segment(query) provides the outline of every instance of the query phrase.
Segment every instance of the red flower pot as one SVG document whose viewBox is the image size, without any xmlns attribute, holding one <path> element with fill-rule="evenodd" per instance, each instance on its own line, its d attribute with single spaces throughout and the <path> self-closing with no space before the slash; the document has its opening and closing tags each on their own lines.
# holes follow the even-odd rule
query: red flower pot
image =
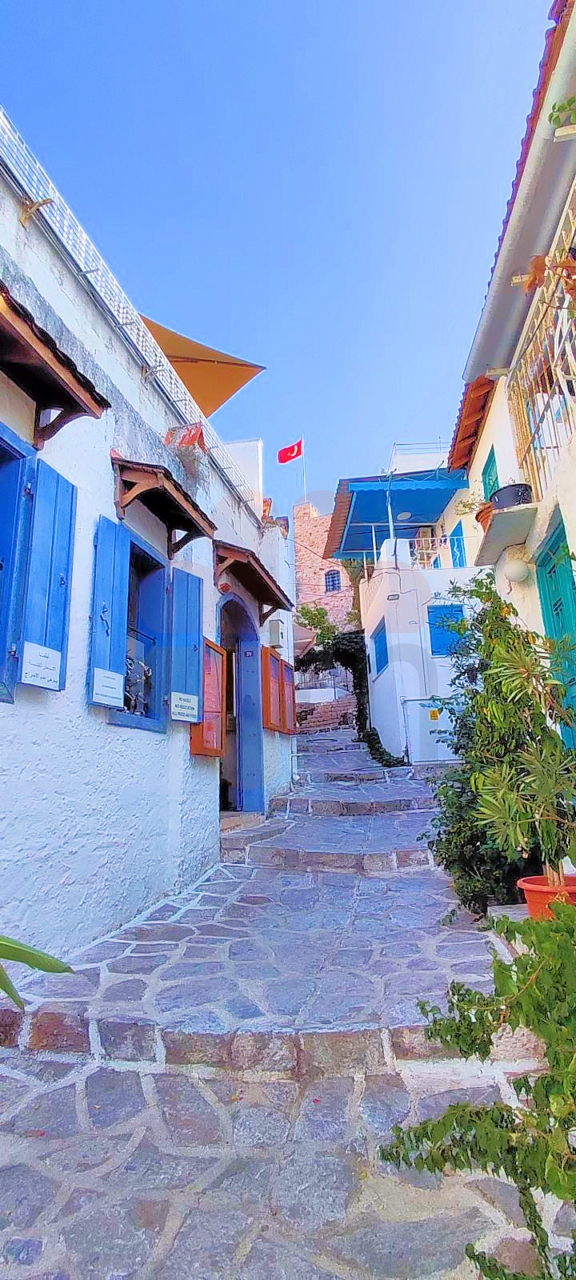
<svg viewBox="0 0 576 1280">
<path fill-rule="evenodd" d="M 478 510 L 475 515 L 475 519 L 481 526 L 484 532 L 488 529 L 493 517 L 493 509 L 492 502 L 485 502 Z"/>
<path fill-rule="evenodd" d="M 522 878 L 517 882 L 517 886 L 524 894 L 528 908 L 529 916 L 535 919 L 554 918 L 548 904 L 556 900 L 566 901 L 576 906 L 576 875 L 567 875 L 565 884 L 561 886 L 550 886 L 546 876 L 530 876 Z"/>
</svg>

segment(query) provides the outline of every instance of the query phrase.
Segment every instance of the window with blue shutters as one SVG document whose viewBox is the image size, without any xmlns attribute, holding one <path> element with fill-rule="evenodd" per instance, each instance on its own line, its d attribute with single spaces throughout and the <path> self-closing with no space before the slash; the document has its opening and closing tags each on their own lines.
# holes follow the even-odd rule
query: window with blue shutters
<svg viewBox="0 0 576 1280">
<path fill-rule="evenodd" d="M 341 589 L 341 575 L 339 570 L 332 570 L 325 573 L 325 593 L 339 592 Z"/>
<path fill-rule="evenodd" d="M 170 710 L 172 719 L 181 720 L 196 724 L 202 720 L 203 664 L 203 581 L 197 575 L 174 568 L 172 580 L 171 676 Z"/>
<path fill-rule="evenodd" d="M 451 549 L 452 561 L 453 568 L 461 568 L 466 567 L 466 554 L 462 522 L 460 521 L 453 529 L 449 536 L 449 541 Z"/>
<path fill-rule="evenodd" d="M 0 428 L 0 701 L 13 701 L 16 681 L 51 690 L 62 690 L 65 686 L 76 503 L 76 489 L 71 483 L 37 456 L 29 446 L 2 424 Z"/>
<path fill-rule="evenodd" d="M 382 621 L 372 636 L 374 652 L 376 675 L 378 675 L 387 667 L 389 662 L 386 629 L 384 620 Z"/>
<path fill-rule="evenodd" d="M 12 702 L 18 671 L 18 648 L 21 636 L 22 610 L 30 521 L 32 510 L 32 484 L 35 461 L 32 451 L 5 425 L 0 423 L 0 701 Z"/>
<path fill-rule="evenodd" d="M 76 487 L 42 460 L 38 458 L 32 496 L 32 516 L 19 671 L 19 679 L 22 683 L 59 691 L 65 687 L 72 571 L 76 510 Z"/>
<path fill-rule="evenodd" d="M 459 635 L 452 629 L 453 625 L 463 620 L 464 614 L 462 606 L 451 604 L 428 605 L 428 620 L 430 636 L 430 648 L 432 656 L 439 657 L 448 657 L 453 653 L 459 642 Z"/>
<path fill-rule="evenodd" d="M 198 724 L 202 714 L 202 580 L 196 576 L 175 568 L 170 582 L 168 565 L 158 554 L 123 524 L 101 517 L 96 533 L 91 655 L 88 679 L 88 699 L 92 704 L 109 707 L 109 720 L 114 724 L 165 732 L 167 708 L 174 719 Z"/>
</svg>

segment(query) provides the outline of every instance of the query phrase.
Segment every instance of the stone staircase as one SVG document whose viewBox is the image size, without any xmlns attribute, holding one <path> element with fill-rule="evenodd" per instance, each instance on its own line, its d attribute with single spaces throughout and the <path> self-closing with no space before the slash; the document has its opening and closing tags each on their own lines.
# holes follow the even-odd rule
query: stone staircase
<svg viewBox="0 0 576 1280">
<path fill-rule="evenodd" d="M 464 912 L 449 929 L 441 924 L 455 902 L 448 880 L 434 865 L 425 839 L 435 812 L 431 785 L 409 768 L 385 769 L 375 762 L 350 727 L 299 739 L 298 782 L 291 793 L 273 798 L 268 818 L 242 816 L 242 824 L 221 831 L 221 861 L 182 897 L 171 897 L 77 957 L 74 977 L 37 976 L 27 985 L 27 1013 L 0 1007 L 0 1045 L 10 1048 L 89 1055 L 105 1061 L 142 1061 L 240 1071 L 267 1070 L 298 1078 L 312 1072 L 357 1070 L 387 1063 L 392 1052 L 429 1055 L 417 999 L 424 994 L 442 1000 L 453 976 L 488 984 L 490 944 Z"/>
<path fill-rule="evenodd" d="M 23 990 L 27 1003 L 24 1013 L 0 1001 L 0 1253 L 8 1280 L 33 1267 L 36 1280 L 95 1280 L 137 1275 L 144 1280 L 179 1280 L 196 1274 L 210 1280 L 398 1280 L 455 1280 L 468 1275 L 464 1246 L 499 1247 L 514 1270 L 534 1274 L 509 1184 L 471 1175 L 440 1178 L 383 1165 L 377 1151 L 396 1123 L 439 1116 L 451 1102 L 510 1100 L 512 1076 L 536 1068 L 528 1047 L 512 1056 L 509 1043 L 486 1064 L 460 1062 L 426 1039 L 419 998 L 442 1004 L 453 977 L 490 991 L 491 942 L 464 911 L 453 918 L 454 897 L 446 876 L 433 866 L 422 835 L 433 815 L 433 792 L 411 769 L 385 770 L 376 765 L 349 732 L 338 731 L 300 741 L 300 782 L 290 795 L 274 798 L 269 819 L 222 832 L 222 860 L 185 893 L 167 898 L 75 958 L 73 975 L 35 977 Z"/>
</svg>

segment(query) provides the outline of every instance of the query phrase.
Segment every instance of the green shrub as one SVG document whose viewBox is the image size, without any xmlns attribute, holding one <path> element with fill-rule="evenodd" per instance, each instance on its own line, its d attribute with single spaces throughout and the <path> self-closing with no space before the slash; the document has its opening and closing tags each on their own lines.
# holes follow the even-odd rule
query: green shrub
<svg viewBox="0 0 576 1280">
<path fill-rule="evenodd" d="M 441 1118 L 404 1130 L 396 1126 L 391 1143 L 380 1149 L 383 1160 L 429 1172 L 482 1170 L 487 1174 L 509 1178 L 518 1189 L 521 1207 L 540 1263 L 539 1280 L 576 1277 L 576 1254 L 554 1259 L 537 1200 L 538 1193 L 551 1193 L 563 1201 L 576 1200 L 576 908 L 560 902 L 553 905 L 554 920 L 498 921 L 496 930 L 510 942 L 519 939 L 526 949 L 509 964 L 496 956 L 493 961 L 495 995 L 487 996 L 456 982 L 451 985 L 447 1015 L 422 1001 L 420 1008 L 429 1019 L 427 1037 L 470 1058 L 476 1055 L 483 1061 L 489 1057 L 495 1033 L 505 1024 L 513 1030 L 524 1027 L 535 1033 L 545 1045 L 547 1066 L 542 1074 L 514 1081 L 517 1102 L 513 1105 L 499 1103 L 486 1107 L 463 1104 L 451 1106 Z M 470 1245 L 466 1252 L 486 1280 L 524 1280 Z"/>
<path fill-rule="evenodd" d="M 545 643 L 521 627 L 515 608 L 498 595 L 491 574 L 477 578 L 468 588 L 452 587 L 452 598 L 466 605 L 465 621 L 452 625 L 459 639 L 454 651 L 451 697 L 444 702 L 451 726 L 440 734 L 460 761 L 437 786 L 438 815 L 433 821 L 435 832 L 429 844 L 436 861 L 451 874 L 459 899 L 472 910 L 485 913 L 490 899 L 509 904 L 520 900 L 515 884 L 520 874 L 539 874 L 543 868 L 536 839 L 520 850 L 502 850 L 493 829 L 478 824 L 478 794 L 474 786 L 477 775 L 487 768 L 513 759 L 548 733 L 548 708 L 540 703 L 528 681 L 522 682 L 512 698 L 502 681 L 502 663 L 504 656 L 516 663 L 544 663 L 540 650 Z M 549 661 L 556 657 L 552 641 L 547 649 Z"/>
</svg>

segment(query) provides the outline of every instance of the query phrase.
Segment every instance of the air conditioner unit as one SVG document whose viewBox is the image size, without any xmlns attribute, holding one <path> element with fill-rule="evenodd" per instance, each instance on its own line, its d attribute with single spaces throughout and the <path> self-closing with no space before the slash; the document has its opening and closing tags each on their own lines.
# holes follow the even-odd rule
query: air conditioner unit
<svg viewBox="0 0 576 1280">
<path fill-rule="evenodd" d="M 269 623 L 269 646 L 280 649 L 285 647 L 286 640 L 286 625 L 284 621 L 279 619 L 272 619 Z"/>
</svg>

